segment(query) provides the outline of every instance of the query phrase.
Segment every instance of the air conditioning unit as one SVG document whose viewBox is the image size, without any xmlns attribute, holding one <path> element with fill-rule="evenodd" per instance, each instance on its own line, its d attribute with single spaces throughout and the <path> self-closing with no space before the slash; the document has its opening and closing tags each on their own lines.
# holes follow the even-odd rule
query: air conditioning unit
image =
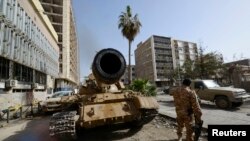
<svg viewBox="0 0 250 141">
<path fill-rule="evenodd" d="M 39 84 L 37 83 L 33 83 L 32 86 L 33 90 L 34 89 L 38 88 Z"/>
<path fill-rule="evenodd" d="M 5 82 L 5 87 L 9 87 L 8 88 L 12 87 L 16 87 L 17 85 L 17 80 L 9 80 Z"/>
</svg>

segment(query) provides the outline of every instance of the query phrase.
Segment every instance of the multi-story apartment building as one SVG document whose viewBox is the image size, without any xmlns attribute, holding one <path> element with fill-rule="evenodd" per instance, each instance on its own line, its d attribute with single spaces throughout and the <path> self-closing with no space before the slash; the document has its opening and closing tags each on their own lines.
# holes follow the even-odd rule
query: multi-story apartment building
<svg viewBox="0 0 250 141">
<path fill-rule="evenodd" d="M 172 84 L 174 69 L 183 65 L 186 59 L 195 60 L 198 56 L 196 43 L 194 43 L 183 41 L 172 39 L 170 37 L 166 37 L 153 35 L 143 43 L 142 42 L 137 45 L 137 49 L 135 51 L 135 66 L 136 77 L 150 80 L 150 81 L 155 83 L 157 87 L 161 87 Z"/>
<path fill-rule="evenodd" d="M 185 41 L 177 40 L 173 39 L 172 42 L 173 58 L 173 65 L 174 69 L 181 68 L 186 60 L 188 59 L 192 61 L 196 60 L 198 56 L 197 44 L 195 43 Z"/>
<path fill-rule="evenodd" d="M 49 18 L 58 36 L 59 56 L 59 76 L 56 80 L 56 91 L 61 90 L 74 88 L 78 85 L 80 80 L 79 67 L 79 56 L 78 52 L 79 52 L 77 37 L 76 28 L 75 24 L 73 11 L 72 6 L 72 1 L 70 0 L 40 0 L 41 3 L 45 11 L 44 14 L 46 14 Z"/>
<path fill-rule="evenodd" d="M 1 0 L 0 3 L 0 94 L 0 106 L 2 109 L 15 104 L 25 104 L 27 92 L 34 92 L 34 98 L 39 99 L 44 99 L 47 93 L 54 88 L 54 82 L 58 75 L 58 67 L 59 49 L 57 43 L 58 37 L 47 16 L 43 14 L 42 6 L 38 0 Z"/>
<path fill-rule="evenodd" d="M 153 82 L 159 87 L 166 85 L 169 83 L 172 76 L 173 68 L 173 62 L 171 44 L 171 38 L 160 36 L 152 35 L 149 39 L 142 43 L 142 42 L 137 45 L 137 49 L 135 51 L 135 66 L 136 64 L 135 70 L 137 78 L 140 78 L 147 79 L 152 82 Z"/>
<path fill-rule="evenodd" d="M 127 65 L 127 69 L 126 67 L 125 72 L 121 78 L 121 81 L 126 85 L 127 85 L 129 81 L 128 80 L 128 68 L 127 70 L 128 66 Z M 131 69 L 132 77 L 131 76 L 132 81 L 135 80 L 136 76 L 135 75 L 135 65 L 131 65 Z"/>
</svg>

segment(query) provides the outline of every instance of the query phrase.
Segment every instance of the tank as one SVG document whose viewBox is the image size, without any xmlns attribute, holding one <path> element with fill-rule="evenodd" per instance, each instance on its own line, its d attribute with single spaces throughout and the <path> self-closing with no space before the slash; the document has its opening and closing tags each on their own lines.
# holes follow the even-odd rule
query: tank
<svg viewBox="0 0 250 141">
<path fill-rule="evenodd" d="M 67 97 L 63 97 L 60 102 L 63 106 L 67 107 L 72 104 L 77 105 L 71 110 L 67 110 L 53 114 L 50 121 L 50 135 L 55 137 L 64 135 L 68 135 L 73 137 L 77 137 L 76 134 L 77 130 L 84 128 L 92 128 L 109 124 L 126 123 L 131 123 L 137 126 L 142 126 L 146 123 L 150 121 L 158 114 L 158 110 L 159 106 L 156 99 L 153 97 L 148 97 L 144 96 L 140 93 L 129 90 L 125 90 L 122 82 L 120 82 L 120 79 L 124 73 L 126 68 L 126 63 L 123 55 L 118 51 L 114 49 L 109 48 L 99 51 L 95 56 L 92 65 L 92 74 L 89 75 L 87 80 L 81 87 L 78 94 L 71 96 Z"/>
</svg>

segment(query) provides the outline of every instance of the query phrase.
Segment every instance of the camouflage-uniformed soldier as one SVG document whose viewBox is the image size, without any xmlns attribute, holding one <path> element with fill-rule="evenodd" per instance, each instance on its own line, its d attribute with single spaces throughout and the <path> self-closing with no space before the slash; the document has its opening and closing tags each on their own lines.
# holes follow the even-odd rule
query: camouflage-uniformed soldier
<svg viewBox="0 0 250 141">
<path fill-rule="evenodd" d="M 196 121 L 201 121 L 201 117 L 202 113 L 200 107 L 196 93 L 190 89 L 191 80 L 189 79 L 184 79 L 183 84 L 182 82 L 183 85 L 175 90 L 173 93 L 175 108 L 176 106 L 177 122 L 178 126 L 177 131 L 178 139 L 179 141 L 182 140 L 182 132 L 184 125 L 186 128 L 186 140 L 189 141 L 193 141 L 193 128 L 192 130 L 193 114 L 194 116 Z"/>
</svg>

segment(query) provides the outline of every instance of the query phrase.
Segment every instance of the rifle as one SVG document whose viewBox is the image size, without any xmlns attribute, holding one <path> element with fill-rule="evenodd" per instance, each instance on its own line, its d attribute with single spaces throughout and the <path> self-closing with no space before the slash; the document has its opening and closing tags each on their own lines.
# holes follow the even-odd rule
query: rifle
<svg viewBox="0 0 250 141">
<path fill-rule="evenodd" d="M 199 138 L 201 133 L 203 122 L 203 120 L 199 121 L 201 122 L 195 122 L 195 126 L 193 127 L 194 133 L 195 131 L 194 141 L 198 141 Z"/>
</svg>

